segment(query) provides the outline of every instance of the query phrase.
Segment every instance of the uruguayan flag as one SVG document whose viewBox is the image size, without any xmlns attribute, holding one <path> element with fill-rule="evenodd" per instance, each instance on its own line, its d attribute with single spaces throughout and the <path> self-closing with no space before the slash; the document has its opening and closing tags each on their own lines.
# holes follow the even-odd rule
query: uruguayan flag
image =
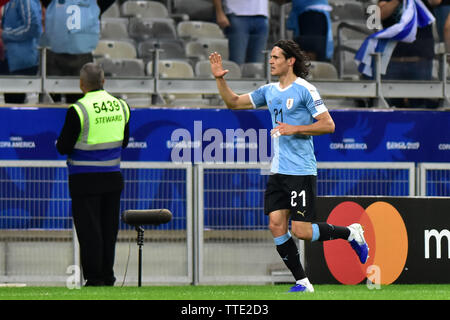
<svg viewBox="0 0 450 320">
<path fill-rule="evenodd" d="M 398 41 L 411 43 L 416 40 L 417 27 L 424 27 L 434 22 L 435 18 L 421 0 L 403 0 L 403 12 L 399 22 L 385 29 L 370 35 L 366 38 L 355 56 L 355 60 L 359 62 L 358 71 L 368 76 L 372 76 L 372 57 L 372 53 L 381 53 L 381 74 L 385 74 L 392 53 Z"/>
</svg>

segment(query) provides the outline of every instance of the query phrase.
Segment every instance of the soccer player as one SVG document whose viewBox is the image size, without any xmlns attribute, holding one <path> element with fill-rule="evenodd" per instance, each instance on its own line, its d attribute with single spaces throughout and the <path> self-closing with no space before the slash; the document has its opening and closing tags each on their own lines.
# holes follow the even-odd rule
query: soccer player
<svg viewBox="0 0 450 320">
<path fill-rule="evenodd" d="M 363 264 L 367 261 L 369 249 L 363 235 L 363 227 L 356 223 L 347 227 L 331 225 L 323 222 L 315 222 L 316 184 L 317 169 L 312 136 L 333 133 L 335 128 L 334 122 L 316 88 L 305 80 L 309 70 L 308 58 L 295 42 L 290 40 L 280 40 L 274 44 L 270 57 L 271 75 L 279 77 L 279 82 L 265 85 L 248 94 L 238 95 L 231 90 L 224 78 L 228 71 L 223 69 L 221 56 L 215 52 L 209 56 L 212 74 L 215 78 L 220 95 L 229 109 L 249 109 L 267 105 L 270 112 L 273 126 L 271 133 L 274 151 L 271 167 L 271 174 L 268 180 L 264 197 L 264 213 L 269 216 L 269 228 L 273 236 L 278 253 L 295 278 L 296 284 L 289 290 L 293 292 L 313 292 L 314 288 L 309 281 L 300 262 L 298 249 L 288 229 L 289 219 L 291 219 L 291 231 L 299 239 L 314 241 L 324 241 L 336 239 L 347 239 Z"/>
</svg>

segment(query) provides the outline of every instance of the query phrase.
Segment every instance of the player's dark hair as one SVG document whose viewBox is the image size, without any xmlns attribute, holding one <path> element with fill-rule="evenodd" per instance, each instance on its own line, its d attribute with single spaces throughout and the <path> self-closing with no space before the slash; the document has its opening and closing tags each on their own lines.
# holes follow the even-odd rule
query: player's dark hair
<svg viewBox="0 0 450 320">
<path fill-rule="evenodd" d="M 309 70 L 311 66 L 309 58 L 296 42 L 292 40 L 279 40 L 273 45 L 282 49 L 285 58 L 288 59 L 294 57 L 296 60 L 293 67 L 293 71 L 295 75 L 302 78 L 306 78 L 309 74 Z"/>
</svg>

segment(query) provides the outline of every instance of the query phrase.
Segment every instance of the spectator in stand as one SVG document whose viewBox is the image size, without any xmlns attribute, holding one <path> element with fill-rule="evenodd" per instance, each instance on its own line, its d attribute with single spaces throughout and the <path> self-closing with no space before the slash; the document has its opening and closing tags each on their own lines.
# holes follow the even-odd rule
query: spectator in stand
<svg viewBox="0 0 450 320">
<path fill-rule="evenodd" d="M 446 52 L 450 54 L 450 0 L 437 0 L 438 5 L 434 9 L 434 13 L 436 20 L 436 29 L 441 43 L 442 41 L 445 45 Z"/>
<path fill-rule="evenodd" d="M 42 0 L 43 4 L 46 9 L 45 24 L 45 32 L 41 43 L 48 48 L 47 53 L 47 75 L 52 76 L 78 76 L 82 66 L 89 62 L 93 61 L 92 51 L 96 49 L 100 36 L 100 16 L 108 7 L 114 3 L 114 0 L 97 1 L 95 0 Z M 66 103 L 74 103 L 83 96 L 80 94 L 65 94 Z M 53 94 L 52 97 L 55 102 L 61 102 L 61 96 Z"/>
<path fill-rule="evenodd" d="M 264 57 L 263 52 L 266 48 L 269 30 L 269 24 L 268 20 L 269 14 L 269 4 L 268 0 L 249 0 L 245 1 L 239 0 L 213 0 L 216 13 L 216 20 L 218 25 L 223 29 L 225 34 L 229 41 L 229 60 L 233 61 L 239 64 L 254 62 L 264 62 Z"/>
<path fill-rule="evenodd" d="M 416 40 L 412 43 L 402 42 L 398 42 L 393 52 L 385 74 L 382 79 L 397 80 L 432 80 L 432 69 L 434 54 L 434 41 L 432 27 L 431 24 L 422 28 L 417 28 Z M 403 10 L 403 1 L 397 0 L 380 0 L 378 4 L 380 11 L 383 28 L 385 29 L 395 24 L 400 20 Z M 388 104 L 400 108 L 430 108 L 436 105 L 437 103 L 428 99 L 411 99 L 406 97 L 397 99 L 390 99 Z M 433 11 L 432 6 L 437 5 L 440 0 L 424 0 L 423 2 L 429 11 Z"/>
<path fill-rule="evenodd" d="M 38 75 L 39 57 L 38 42 L 41 36 L 42 30 L 42 14 L 40 0 L 12 0 L 10 1 L 2 1 L 2 4 L 6 3 L 3 8 L 3 13 L 1 33 L 1 37 L 3 42 L 2 51 L 3 58 L 0 67 L 2 74 L 17 75 Z M 22 103 L 26 102 L 26 93 L 4 93 L 5 103 Z"/>
<path fill-rule="evenodd" d="M 294 35 L 294 39 L 299 45 L 302 50 L 309 56 L 310 60 L 317 61 L 324 61 L 328 62 L 332 60 L 334 48 L 330 12 L 332 9 L 327 0 L 292 0 L 292 9 L 287 22 L 287 28 L 293 30 Z"/>
</svg>

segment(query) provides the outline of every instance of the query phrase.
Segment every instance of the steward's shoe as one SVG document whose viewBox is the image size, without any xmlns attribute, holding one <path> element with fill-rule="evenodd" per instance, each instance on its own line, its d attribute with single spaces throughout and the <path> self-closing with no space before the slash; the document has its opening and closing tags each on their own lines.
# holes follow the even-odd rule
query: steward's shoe
<svg viewBox="0 0 450 320">
<path fill-rule="evenodd" d="M 369 248 L 363 234 L 364 230 L 362 226 L 357 223 L 355 223 L 347 227 L 350 229 L 350 235 L 348 239 L 349 243 L 358 256 L 361 263 L 364 264 L 367 262 Z"/>
</svg>

